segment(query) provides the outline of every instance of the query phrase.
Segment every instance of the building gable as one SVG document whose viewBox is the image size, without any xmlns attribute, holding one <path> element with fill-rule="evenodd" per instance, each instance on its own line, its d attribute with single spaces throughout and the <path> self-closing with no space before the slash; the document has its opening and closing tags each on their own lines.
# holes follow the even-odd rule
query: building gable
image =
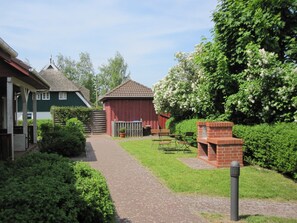
<svg viewBox="0 0 297 223">
<path fill-rule="evenodd" d="M 153 91 L 149 88 L 139 83 L 132 80 L 128 80 L 112 90 L 105 94 L 100 100 L 104 102 L 110 99 L 130 98 L 129 99 L 149 98 L 153 99 Z"/>
</svg>

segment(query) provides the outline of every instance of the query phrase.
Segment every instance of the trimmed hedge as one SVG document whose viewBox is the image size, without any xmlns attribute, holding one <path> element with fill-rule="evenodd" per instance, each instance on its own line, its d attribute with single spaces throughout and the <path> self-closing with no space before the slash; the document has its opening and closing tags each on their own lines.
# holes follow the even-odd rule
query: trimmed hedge
<svg viewBox="0 0 297 223">
<path fill-rule="evenodd" d="M 289 176 L 295 180 L 297 180 L 297 123 L 281 123 L 272 125 L 264 124 L 253 126 L 234 125 L 233 129 L 233 133 L 236 137 L 244 139 L 244 160 L 249 163 L 259 165 L 259 166 L 275 170 Z"/>
<path fill-rule="evenodd" d="M 54 154 L 33 153 L 19 159 L 13 163 L 0 163 L 0 205 L 1 209 L 0 214 L 0 222 L 97 222 L 112 222 L 114 218 L 115 209 L 109 193 L 105 179 L 99 172 L 91 168 L 86 164 L 78 162 L 73 162 L 68 159 L 62 157 Z"/>
<path fill-rule="evenodd" d="M 196 147 L 197 145 L 196 139 L 197 133 L 197 123 L 198 119 L 191 119 L 179 121 L 176 121 L 176 119 L 172 117 L 173 118 L 168 119 L 166 123 L 166 128 L 171 130 L 170 131 L 170 132 L 176 134 L 184 134 L 187 132 L 194 132 L 194 135 L 192 139 L 188 141 L 191 145 Z"/>
<path fill-rule="evenodd" d="M 63 124 L 66 124 L 66 121 L 72 118 L 76 118 L 85 124 L 88 124 L 91 120 L 92 115 L 92 111 L 96 109 L 92 108 L 90 108 L 79 106 L 73 107 L 75 106 L 68 106 L 62 107 L 52 106 L 50 111 L 52 116 L 53 117 L 59 122 Z"/>
<path fill-rule="evenodd" d="M 180 134 L 182 134 L 186 132 L 195 132 L 193 133 L 197 134 L 197 123 L 198 119 L 179 120 L 178 120 L 173 117 L 172 117 L 166 121 L 166 127 L 168 130 L 169 128 L 171 133 Z"/>
<path fill-rule="evenodd" d="M 264 124 L 252 126 L 236 125 L 233 128 L 233 135 L 238 138 L 242 138 L 244 141 L 243 151 L 244 149 L 244 161 L 247 163 L 258 165 L 262 167 L 275 170 L 292 178 L 297 181 L 297 123 L 280 123 L 272 125 Z M 178 121 L 172 117 L 166 123 L 166 127 L 170 129 L 170 132 L 180 134 L 189 131 L 197 133 L 197 126 L 196 124 L 199 119 L 193 119 Z"/>
</svg>

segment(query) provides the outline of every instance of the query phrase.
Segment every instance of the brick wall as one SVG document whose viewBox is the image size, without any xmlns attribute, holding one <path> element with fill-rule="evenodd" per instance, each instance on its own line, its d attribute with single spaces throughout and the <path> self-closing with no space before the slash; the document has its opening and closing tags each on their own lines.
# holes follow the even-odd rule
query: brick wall
<svg viewBox="0 0 297 223">
<path fill-rule="evenodd" d="M 234 124 L 231 122 L 197 122 L 197 128 L 198 134 L 197 138 L 198 144 L 198 158 L 202 159 L 218 167 L 229 167 L 232 161 L 238 161 L 243 166 L 243 154 L 242 150 L 243 140 L 236 138 L 232 137 L 232 128 Z"/>
</svg>

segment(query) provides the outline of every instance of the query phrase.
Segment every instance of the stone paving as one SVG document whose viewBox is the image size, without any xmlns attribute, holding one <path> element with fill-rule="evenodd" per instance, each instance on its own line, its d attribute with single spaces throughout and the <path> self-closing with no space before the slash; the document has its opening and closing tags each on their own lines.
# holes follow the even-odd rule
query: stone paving
<svg viewBox="0 0 297 223">
<path fill-rule="evenodd" d="M 106 178 L 111 194 L 112 198 L 115 204 L 119 222 L 207 222 L 199 214 L 203 212 L 229 214 L 230 203 L 228 198 L 222 198 L 194 195 L 174 194 L 158 179 L 147 169 L 120 147 L 117 142 L 107 135 L 92 135 L 87 140 L 87 156 L 81 160 L 89 162 L 92 167 L 101 171 Z M 297 202 L 291 202 L 285 203 L 260 200 L 254 200 L 242 199 L 240 202 L 240 215 L 254 215 L 258 214 L 275 216 L 297 218 Z M 193 160 L 184 160 L 181 162 L 193 162 Z"/>
</svg>

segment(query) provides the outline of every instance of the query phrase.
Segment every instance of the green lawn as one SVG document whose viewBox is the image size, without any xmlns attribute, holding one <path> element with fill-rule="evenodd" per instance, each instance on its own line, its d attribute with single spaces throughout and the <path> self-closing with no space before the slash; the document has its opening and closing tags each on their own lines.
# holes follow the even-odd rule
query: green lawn
<svg viewBox="0 0 297 223">
<path fill-rule="evenodd" d="M 219 196 L 228 197 L 230 193 L 230 185 L 229 168 L 205 170 L 195 170 L 190 168 L 177 159 L 183 157 L 196 157 L 196 149 L 193 147 L 193 152 L 189 154 L 185 154 L 181 152 L 170 154 L 165 153 L 159 150 L 155 147 L 151 149 L 151 140 L 137 140 L 133 141 L 120 142 L 121 146 L 132 155 L 138 159 L 142 164 L 150 169 L 156 176 L 160 178 L 162 182 L 175 192 L 186 193 L 193 193 L 214 196 Z M 275 172 L 255 167 L 250 166 L 241 168 L 240 183 L 240 198 L 264 198 L 283 201 L 286 200 L 297 200 L 297 184 L 293 181 Z"/>
<path fill-rule="evenodd" d="M 286 218 L 274 217 L 270 216 L 254 215 L 246 215 L 244 216 L 240 216 L 240 220 L 237 222 L 244 223 L 297 223 L 297 219 Z M 229 216 L 215 213 L 216 214 L 210 213 L 201 213 L 201 216 L 206 219 L 211 223 L 226 222 L 233 222 L 235 221 L 231 221 Z"/>
</svg>

